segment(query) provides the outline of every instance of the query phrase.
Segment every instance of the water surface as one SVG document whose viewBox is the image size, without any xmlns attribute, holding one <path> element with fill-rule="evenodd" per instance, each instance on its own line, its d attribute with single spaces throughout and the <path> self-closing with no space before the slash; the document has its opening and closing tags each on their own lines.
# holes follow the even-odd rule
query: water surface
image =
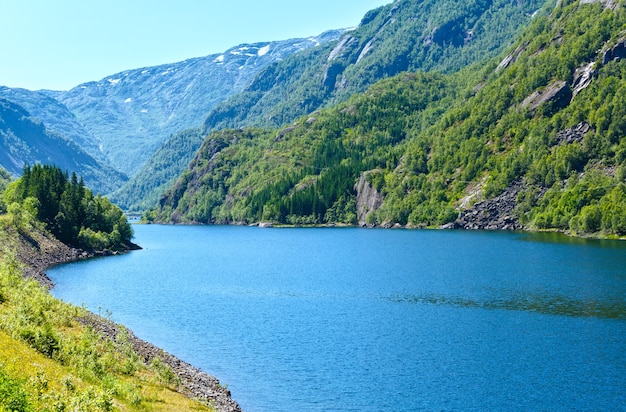
<svg viewBox="0 0 626 412">
<path fill-rule="evenodd" d="M 586 410 L 625 410 L 626 402 L 626 243 L 573 239 L 558 235 L 487 232 L 335 229 L 263 229 L 243 227 L 135 226 L 135 241 L 145 249 L 125 255 L 63 265 L 48 272 L 56 285 L 55 296 L 104 314 L 132 329 L 136 334 L 212 374 L 226 384 L 245 411 Z"/>
</svg>

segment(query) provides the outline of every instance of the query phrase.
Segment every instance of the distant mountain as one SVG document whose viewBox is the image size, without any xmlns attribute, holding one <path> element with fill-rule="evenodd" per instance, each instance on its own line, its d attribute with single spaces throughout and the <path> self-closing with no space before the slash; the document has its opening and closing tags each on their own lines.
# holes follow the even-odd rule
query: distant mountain
<svg viewBox="0 0 626 412">
<path fill-rule="evenodd" d="M 200 125 L 210 110 L 217 104 L 248 86 L 256 74 L 269 65 L 299 51 L 308 49 L 338 38 L 345 31 L 336 29 L 315 37 L 240 45 L 221 53 L 170 64 L 127 71 L 104 78 L 99 81 L 82 84 L 66 92 L 42 92 L 64 104 L 87 132 L 88 138 L 95 143 L 84 146 L 93 156 L 104 159 L 114 168 L 130 176 L 134 174 L 156 149 L 175 132 Z M 54 119 L 47 118 L 46 123 L 51 129 L 56 130 Z"/>
<path fill-rule="evenodd" d="M 101 141 L 87 131 L 72 112 L 68 108 L 53 97 L 56 92 L 44 91 L 34 91 L 18 88 L 11 88 L 0 86 L 0 97 L 10 101 L 14 102 L 28 111 L 33 118 L 36 118 L 44 124 L 48 131 L 58 134 L 73 141 L 83 149 L 94 157 L 100 160 L 104 160 L 104 156 L 101 150 Z"/>
<path fill-rule="evenodd" d="M 319 48 L 292 56 L 267 68 L 242 92 L 216 107 L 205 121 L 205 131 L 248 125 L 263 126 L 281 126 L 322 107 L 344 101 L 355 93 L 362 92 L 377 81 L 405 71 L 431 71 L 454 72 L 470 64 L 496 56 L 508 47 L 523 28 L 530 22 L 532 15 L 542 7 L 547 0 L 512 1 L 508 0 L 397 0 L 392 3 L 368 12 L 357 29 L 346 33 L 337 41 Z"/>
<path fill-rule="evenodd" d="M 76 143 L 46 128 L 40 120 L 35 118 L 23 107 L 0 97 L 0 165 L 15 176 L 20 175 L 25 164 L 32 165 L 39 163 L 46 164 L 52 164 L 70 172 L 74 172 L 83 177 L 87 186 L 95 192 L 106 193 L 119 186 L 127 179 L 124 175 L 99 162 L 86 152 Z"/>
<path fill-rule="evenodd" d="M 377 82 L 365 92 L 331 108 L 319 110 L 278 129 L 242 128 L 216 131 L 208 136 L 190 165 L 160 200 L 158 207 L 144 216 L 148 220 L 176 223 L 192 222 L 209 223 L 353 224 L 392 227 L 440 227 L 482 229 L 539 229 L 558 230 L 585 235 L 626 236 L 626 19 L 626 0 L 564 0 L 548 4 L 504 55 L 452 73 L 405 73 Z"/>
</svg>

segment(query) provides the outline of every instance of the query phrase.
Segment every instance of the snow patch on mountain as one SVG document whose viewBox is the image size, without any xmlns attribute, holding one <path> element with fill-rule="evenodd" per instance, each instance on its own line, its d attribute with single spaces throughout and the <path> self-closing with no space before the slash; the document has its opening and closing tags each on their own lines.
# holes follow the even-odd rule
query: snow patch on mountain
<svg viewBox="0 0 626 412">
<path fill-rule="evenodd" d="M 264 47 L 260 48 L 257 53 L 259 57 L 261 57 L 267 54 L 270 50 L 270 46 L 269 44 Z"/>
</svg>

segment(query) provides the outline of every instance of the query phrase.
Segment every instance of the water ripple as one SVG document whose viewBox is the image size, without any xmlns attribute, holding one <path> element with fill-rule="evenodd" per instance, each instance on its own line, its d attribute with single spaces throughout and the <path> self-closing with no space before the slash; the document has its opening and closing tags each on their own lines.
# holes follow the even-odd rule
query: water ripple
<svg viewBox="0 0 626 412">
<path fill-rule="evenodd" d="M 400 295 L 392 296 L 388 298 L 391 302 L 436 305 L 443 305 L 463 308 L 476 309 L 507 310 L 532 312 L 549 315 L 590 318 L 626 320 L 626 303 L 622 301 L 601 301 L 590 299 L 577 299 L 561 296 L 552 296 L 536 294 L 532 294 L 493 299 L 479 299 L 447 296 L 434 294 L 426 294 L 422 295 Z"/>
</svg>

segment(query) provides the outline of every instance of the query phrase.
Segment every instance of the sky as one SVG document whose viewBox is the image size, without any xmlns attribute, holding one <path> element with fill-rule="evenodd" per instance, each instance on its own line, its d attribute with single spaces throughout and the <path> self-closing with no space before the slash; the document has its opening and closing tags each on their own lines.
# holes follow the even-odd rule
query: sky
<svg viewBox="0 0 626 412">
<path fill-rule="evenodd" d="M 392 0 L 317 0 L 305 2 L 290 0 L 223 0 L 218 2 L 207 0 L 0 0 L 0 85 L 30 89 L 68 90 L 84 82 L 95 81 L 125 70 L 165 64 L 222 52 L 238 44 L 306 37 L 320 34 L 326 30 L 356 26 L 367 11 L 392 2 Z"/>
</svg>

